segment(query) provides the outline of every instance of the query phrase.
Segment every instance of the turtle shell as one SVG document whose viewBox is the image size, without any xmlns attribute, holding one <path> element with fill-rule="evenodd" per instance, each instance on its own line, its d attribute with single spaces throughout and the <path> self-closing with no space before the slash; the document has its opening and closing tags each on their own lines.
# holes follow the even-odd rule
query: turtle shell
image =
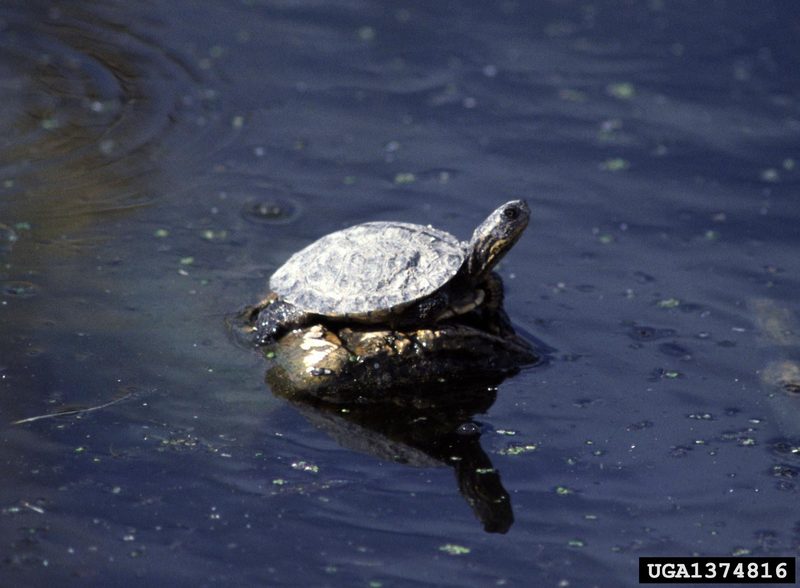
<svg viewBox="0 0 800 588">
<path fill-rule="evenodd" d="M 354 317 L 379 319 L 389 312 L 432 294 L 446 284 L 455 276 L 466 258 L 466 245 L 449 233 L 421 225 L 393 222 L 369 222 L 326 235 L 295 254 L 273 274 L 270 280 L 270 288 L 285 300 L 307 312 L 332 317 Z"/>
</svg>

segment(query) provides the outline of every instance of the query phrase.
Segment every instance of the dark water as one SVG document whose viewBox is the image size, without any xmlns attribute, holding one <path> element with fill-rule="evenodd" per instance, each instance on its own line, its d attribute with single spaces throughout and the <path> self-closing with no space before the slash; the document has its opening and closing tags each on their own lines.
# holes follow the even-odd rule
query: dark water
<svg viewBox="0 0 800 588">
<path fill-rule="evenodd" d="M 5 0 L 0 8 L 0 493 L 0 585 L 351 586 L 634 586 L 639 555 L 797 555 L 800 550 L 800 342 L 797 296 L 800 285 L 800 140 L 800 15 L 792 2 L 378 2 L 338 1 L 54 2 Z M 465 238 L 491 208 L 513 197 L 526 197 L 533 210 L 532 226 L 500 269 L 507 283 L 507 309 L 518 328 L 554 348 L 549 362 L 506 381 L 474 418 L 481 428 L 480 447 L 510 496 L 514 521 L 507 533 L 486 533 L 460 492 L 454 468 L 426 453 L 396 464 L 365 436 L 273 396 L 264 382 L 264 358 L 237 345 L 226 330 L 225 316 L 262 295 L 269 275 L 293 251 L 331 230 L 366 220 L 391 219 L 434 224 Z M 17 419 L 116 402 L 101 409 L 13 425 Z"/>
</svg>

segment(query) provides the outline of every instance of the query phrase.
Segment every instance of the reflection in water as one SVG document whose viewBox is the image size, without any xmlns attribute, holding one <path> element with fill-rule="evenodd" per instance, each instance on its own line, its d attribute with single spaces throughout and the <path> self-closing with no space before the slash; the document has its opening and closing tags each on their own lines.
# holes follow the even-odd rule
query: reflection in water
<svg viewBox="0 0 800 588">
<path fill-rule="evenodd" d="M 334 405 L 294 395 L 288 401 L 312 423 L 323 430 L 343 447 L 387 460 L 417 467 L 449 466 L 454 468 L 460 492 L 489 533 L 506 533 L 514 522 L 510 498 L 488 456 L 480 445 L 480 427 L 471 420 L 475 414 L 487 412 L 495 400 L 497 383 L 484 382 L 454 387 L 428 387 L 400 390 L 380 403 Z"/>
<path fill-rule="evenodd" d="M 289 332 L 264 350 L 272 365 L 265 378 L 273 393 L 288 399 L 309 421 L 326 432 L 342 446 L 384 459 L 419 467 L 447 465 L 455 469 L 459 490 L 489 533 L 506 533 L 514 520 L 510 500 L 490 459 L 479 444 L 480 429 L 471 419 L 477 413 L 486 413 L 495 401 L 497 386 L 507 375 L 517 373 L 522 365 L 538 363 L 541 358 L 529 343 L 515 333 L 502 308 L 485 313 L 480 308 L 460 316 L 456 322 L 441 323 L 429 328 L 391 330 L 375 325 L 375 330 L 325 327 L 319 324 Z M 257 316 L 260 305 L 246 309 L 236 318 L 250 322 Z"/>
</svg>

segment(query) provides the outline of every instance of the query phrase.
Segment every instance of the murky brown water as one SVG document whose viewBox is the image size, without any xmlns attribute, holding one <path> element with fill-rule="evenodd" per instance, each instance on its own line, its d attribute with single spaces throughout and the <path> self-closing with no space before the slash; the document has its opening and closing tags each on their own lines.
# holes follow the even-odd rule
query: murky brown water
<svg viewBox="0 0 800 588">
<path fill-rule="evenodd" d="M 325 585 L 336 586 L 635 585 L 639 555 L 797 554 L 800 423 L 798 317 L 798 96 L 797 17 L 790 4 L 648 2 L 410 3 L 317 2 L 7 2 L 0 6 L 0 336 L 0 585 Z M 495 204 L 523 196 L 534 210 L 530 229 L 501 267 L 507 286 L 507 309 L 519 330 L 553 347 L 549 362 L 506 381 L 496 391 L 442 413 L 357 414 L 347 419 L 275 398 L 264 383 L 264 359 L 237 344 L 226 328 L 226 316 L 262 295 L 268 275 L 293 251 L 328 232 L 358 222 L 385 219 L 434 224 L 464 238 Z M 507 534 L 485 533 L 453 455 L 478 468 L 495 467 L 514 513 Z M 96 410 L 12 425 L 18 419 L 101 406 Z M 460 435 L 458 427 L 474 420 L 482 436 Z"/>
</svg>

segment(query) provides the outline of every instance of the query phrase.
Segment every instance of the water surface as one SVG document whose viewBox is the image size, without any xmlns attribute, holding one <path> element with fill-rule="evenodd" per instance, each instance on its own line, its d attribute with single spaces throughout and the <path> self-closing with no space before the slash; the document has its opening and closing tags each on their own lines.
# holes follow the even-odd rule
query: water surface
<svg viewBox="0 0 800 588">
<path fill-rule="evenodd" d="M 617 586 L 635 585 L 639 555 L 796 555 L 800 549 L 800 423 L 798 317 L 800 209 L 797 202 L 800 118 L 796 11 L 783 2 L 358 2 L 52 2 L 10 0 L 0 8 L 0 457 L 5 482 L 0 489 L 0 583 L 12 585 Z M 333 230 L 359 222 L 387 219 L 432 224 L 465 238 L 496 204 L 521 196 L 534 210 L 530 229 L 499 269 L 507 285 L 507 310 L 520 331 L 552 348 L 549 361 L 503 382 L 485 401 L 437 419 L 431 428 L 353 425 L 273 396 L 264 381 L 265 360 L 230 337 L 225 318 L 264 293 L 267 278 L 294 250 Z M 505 533 L 487 533 L 460 492 L 457 471 L 448 460 L 458 422 L 475 420 L 483 434 L 461 453 L 490 460 L 510 498 L 514 521 Z M 12 425 L 18 419 L 116 402 L 102 409 Z M 379 451 L 387 437 L 405 440 L 403 460 Z"/>
</svg>

